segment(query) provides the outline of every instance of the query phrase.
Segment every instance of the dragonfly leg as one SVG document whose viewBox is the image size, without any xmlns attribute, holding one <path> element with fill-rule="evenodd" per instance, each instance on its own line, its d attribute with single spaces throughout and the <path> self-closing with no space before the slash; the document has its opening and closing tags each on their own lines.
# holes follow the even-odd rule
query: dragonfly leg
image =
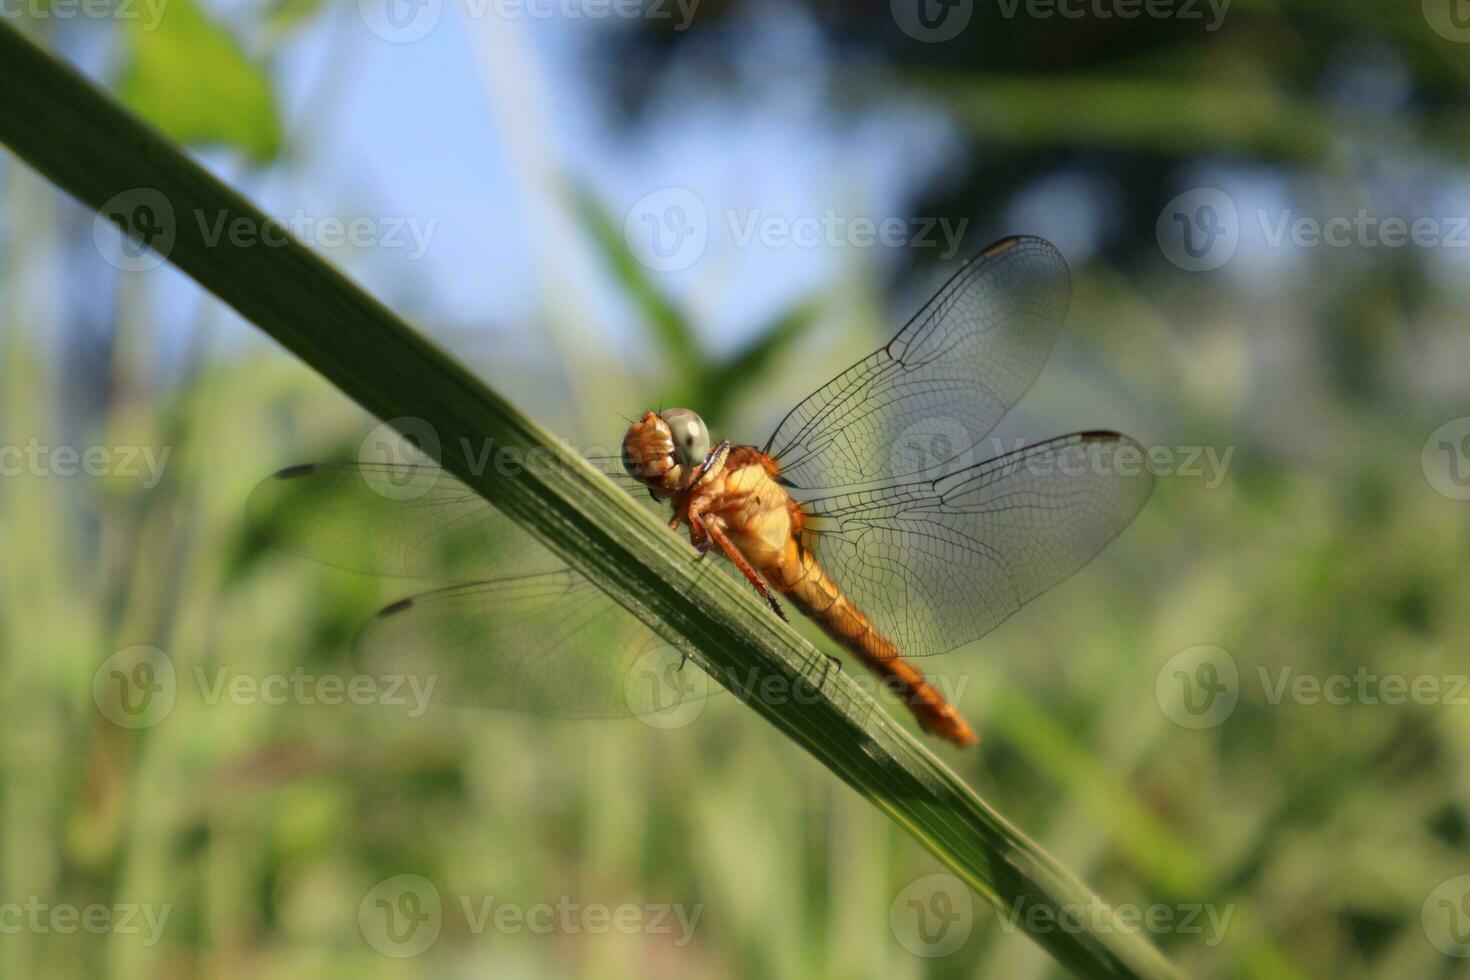
<svg viewBox="0 0 1470 980">
<path fill-rule="evenodd" d="M 680 491 L 688 491 L 698 485 L 705 475 L 717 461 L 722 461 L 728 455 L 731 444 L 727 438 L 715 446 L 701 463 L 690 469 L 679 487 Z"/>
<path fill-rule="evenodd" d="M 784 621 L 789 622 L 777 600 L 759 574 L 718 525 L 712 523 L 705 526 L 708 537 L 713 539 L 729 559 L 741 572 L 758 592 L 767 602 L 778 617 Z"/>
<path fill-rule="evenodd" d="M 701 513 L 695 506 L 691 505 L 688 510 L 686 515 L 690 525 L 690 537 L 691 543 L 698 553 L 700 559 L 705 558 L 711 549 L 711 538 Z"/>
</svg>

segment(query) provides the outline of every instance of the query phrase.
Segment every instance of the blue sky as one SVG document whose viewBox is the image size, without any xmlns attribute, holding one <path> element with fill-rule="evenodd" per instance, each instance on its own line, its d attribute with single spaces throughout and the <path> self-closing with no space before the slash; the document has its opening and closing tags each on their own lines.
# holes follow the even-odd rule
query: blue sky
<svg viewBox="0 0 1470 980">
<path fill-rule="evenodd" d="M 747 26 L 757 42 L 743 46 L 734 93 L 704 88 L 696 66 L 677 67 L 642 129 L 622 133 L 602 114 L 602 73 L 589 54 L 592 31 L 621 29 L 620 23 L 474 16 L 451 0 L 435 29 L 413 43 L 385 43 L 367 29 L 354 4 L 335 9 L 291 42 L 277 69 L 284 107 L 299 142 L 296 160 L 257 191 L 274 213 L 343 214 L 434 222 L 423 258 L 415 262 L 404 248 L 338 258 L 375 290 L 442 324 L 524 324 L 571 292 L 614 339 L 627 331 L 627 312 L 608 287 L 599 262 L 550 192 L 557 174 L 572 175 L 593 187 L 618 221 L 640 198 L 664 188 L 687 188 L 707 205 L 710 245 L 690 268 L 654 273 L 661 285 L 689 304 L 713 348 L 735 347 L 747 332 L 810 291 L 829 285 L 842 262 L 891 262 L 880 247 L 741 246 L 730 233 L 731 219 L 788 222 L 829 213 L 877 218 L 907 214 L 909 196 L 943 167 L 954 142 L 938 116 L 898 102 L 857 118 L 834 118 L 823 93 L 827 61 L 819 35 L 796 14 L 770 6 Z"/>
</svg>

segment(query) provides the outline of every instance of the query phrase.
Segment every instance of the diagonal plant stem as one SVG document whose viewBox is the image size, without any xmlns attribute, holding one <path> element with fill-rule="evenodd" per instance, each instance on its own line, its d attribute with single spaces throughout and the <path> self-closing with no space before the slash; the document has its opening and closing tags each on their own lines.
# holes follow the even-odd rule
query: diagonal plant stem
<svg viewBox="0 0 1470 980">
<path fill-rule="evenodd" d="M 167 258 L 380 419 L 412 417 L 428 422 L 441 439 L 441 463 L 667 639 L 695 653 L 717 677 L 739 677 L 753 694 L 746 703 L 888 815 L 983 896 L 999 905 L 1058 960 L 1081 975 L 1156 978 L 1178 975 L 1129 922 L 1121 921 L 1076 878 L 986 804 L 841 672 L 823 673 L 812 698 L 764 698 L 766 677 L 787 692 L 820 672 L 821 655 L 726 576 L 706 574 L 689 547 L 588 464 L 319 257 L 292 239 L 274 247 L 210 233 L 239 219 L 260 230 L 268 221 L 260 211 L 93 85 L 9 25 L 0 22 L 0 143 L 89 207 L 101 209 L 118 194 L 148 187 L 168 203 L 162 219 L 174 234 Z M 465 448 L 488 440 L 535 464 L 493 474 L 473 464 Z"/>
</svg>

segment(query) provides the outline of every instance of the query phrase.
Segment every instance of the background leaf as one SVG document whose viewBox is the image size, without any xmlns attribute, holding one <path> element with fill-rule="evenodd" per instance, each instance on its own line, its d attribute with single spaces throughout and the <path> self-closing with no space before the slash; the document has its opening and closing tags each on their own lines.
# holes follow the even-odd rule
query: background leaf
<svg viewBox="0 0 1470 980">
<path fill-rule="evenodd" d="M 168 0 L 155 27 L 143 18 L 126 20 L 126 61 L 118 83 L 119 97 L 129 106 L 176 141 L 191 146 L 225 145 L 241 150 L 257 162 L 275 158 L 281 149 L 281 129 L 275 98 L 264 69 L 248 58 L 235 38 L 193 0 Z"/>
</svg>

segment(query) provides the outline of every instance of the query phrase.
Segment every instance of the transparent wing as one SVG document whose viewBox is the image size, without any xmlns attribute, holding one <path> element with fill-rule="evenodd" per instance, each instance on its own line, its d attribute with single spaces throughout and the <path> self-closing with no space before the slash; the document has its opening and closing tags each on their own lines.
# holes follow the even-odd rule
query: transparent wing
<svg viewBox="0 0 1470 980">
<path fill-rule="evenodd" d="M 1065 260 L 1052 244 L 1035 237 L 1011 237 L 990 246 L 952 277 L 886 346 L 847 369 L 795 407 L 780 424 L 764 448 L 780 465 L 784 482 L 808 490 L 857 486 L 917 474 L 977 446 L 1030 386 L 1048 356 L 1070 300 L 1070 279 Z"/>
<path fill-rule="evenodd" d="M 579 574 L 566 568 L 549 573 L 454 587 L 423 594 L 388 606 L 363 630 L 355 650 L 359 668 L 368 675 L 412 678 L 428 695 L 429 703 L 507 709 L 560 718 L 606 718 L 638 716 L 672 727 L 720 688 L 683 651 L 663 640 Z"/>
<path fill-rule="evenodd" d="M 363 672 L 414 679 L 432 703 L 512 709 L 550 716 L 583 718 L 637 715 L 664 724 L 718 688 L 700 668 L 697 653 L 685 664 L 684 651 L 666 642 L 463 484 L 432 465 L 310 464 L 281 471 L 259 484 L 246 503 L 248 524 L 275 546 L 334 566 L 383 575 L 467 583 L 398 601 L 382 610 L 360 635 L 355 654 Z"/>
<path fill-rule="evenodd" d="M 902 483 L 803 501 L 815 527 L 810 541 L 827 571 L 885 635 L 894 640 L 905 656 L 937 655 L 982 637 L 1028 602 L 1084 565 L 1135 517 L 1154 486 L 1140 445 L 1112 432 L 1088 432 L 1061 437 L 960 470 L 936 480 Z"/>
<path fill-rule="evenodd" d="M 459 481 L 433 464 L 305 464 L 282 470 L 257 485 L 246 504 L 248 525 L 276 547 L 334 566 L 378 575 L 466 583 L 561 569 L 566 566 L 532 536 Z M 639 486 L 611 460 L 600 467 L 630 491 Z"/>
</svg>

